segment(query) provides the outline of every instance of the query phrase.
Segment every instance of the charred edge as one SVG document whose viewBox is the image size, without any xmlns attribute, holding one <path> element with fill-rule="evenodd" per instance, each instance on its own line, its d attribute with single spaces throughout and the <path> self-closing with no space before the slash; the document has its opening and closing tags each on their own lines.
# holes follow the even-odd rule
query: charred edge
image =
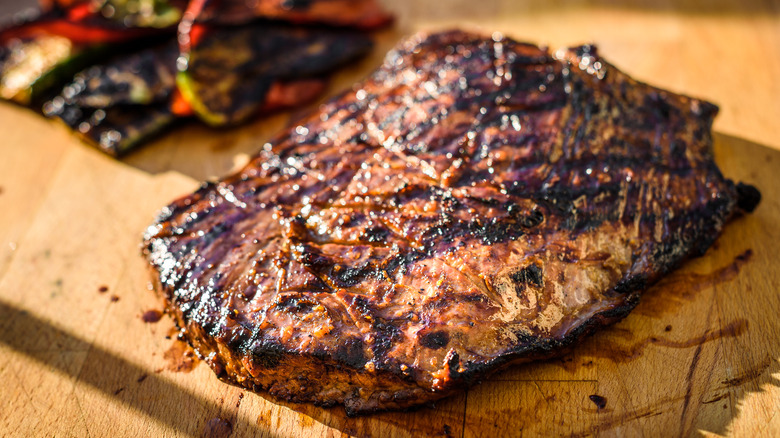
<svg viewBox="0 0 780 438">
<path fill-rule="evenodd" d="M 648 280 L 646 275 L 642 274 L 638 274 L 636 275 L 632 275 L 622 279 L 613 287 L 613 291 L 621 295 L 625 295 L 638 290 L 644 290 L 647 286 Z"/>
<path fill-rule="evenodd" d="M 676 217 L 671 223 L 670 228 L 678 230 L 671 238 L 655 247 L 651 255 L 655 270 L 662 275 L 668 273 L 688 258 L 703 255 L 718 237 L 728 217 L 733 213 L 736 201 L 734 198 L 720 197 L 687 214 Z"/>
<path fill-rule="evenodd" d="M 160 224 L 161 225 L 171 221 L 175 217 L 192 208 L 192 205 L 202 199 L 210 190 L 214 183 L 206 182 L 194 193 L 178 200 L 175 202 L 163 208 L 157 215 L 155 219 L 156 224 Z"/>
<path fill-rule="evenodd" d="M 760 202 L 762 197 L 760 191 L 754 186 L 739 182 L 736 186 L 737 196 L 738 196 L 737 203 L 738 208 L 745 212 L 749 213 L 753 212 Z"/>
<path fill-rule="evenodd" d="M 251 349 L 251 357 L 254 362 L 266 369 L 271 370 L 278 367 L 284 357 L 293 354 L 299 354 L 297 353 L 292 353 L 286 349 L 280 344 L 276 342 L 267 340 L 265 339 Z"/>
<path fill-rule="evenodd" d="M 355 337 L 349 337 L 343 343 L 338 346 L 334 355 L 334 360 L 357 370 L 364 368 L 367 362 L 367 359 L 364 352 L 365 348 L 364 342 L 359 338 Z"/>
<path fill-rule="evenodd" d="M 304 355 L 300 351 L 286 347 L 275 340 L 264 339 L 253 341 L 248 337 L 244 337 L 242 346 L 236 349 L 243 355 L 249 356 L 253 362 L 268 369 L 273 369 L 278 367 L 284 359 L 295 357 Z M 349 337 L 338 345 L 332 357 L 324 351 L 312 352 L 307 354 L 322 361 L 322 365 L 334 369 L 340 369 L 344 366 L 360 371 L 368 361 L 365 355 L 365 343 L 358 337 Z"/>
<path fill-rule="evenodd" d="M 581 325 L 577 327 L 561 340 L 554 340 L 544 347 L 542 351 L 548 351 L 569 348 L 579 339 L 588 335 L 600 327 L 610 325 L 623 319 L 639 304 L 641 294 L 649 284 L 646 280 L 641 282 L 637 281 L 630 286 L 626 283 L 625 290 L 625 299 L 622 305 L 618 305 L 608 310 L 598 313 Z M 633 286 L 633 290 L 628 288 Z M 546 357 L 552 357 L 551 354 Z"/>
<path fill-rule="evenodd" d="M 234 325 L 230 330 L 226 330 L 226 333 L 221 336 L 214 336 L 214 338 L 228 346 L 231 350 L 235 351 L 244 352 L 251 351 L 251 347 L 253 340 L 251 335 L 251 331 L 240 325 Z"/>
<path fill-rule="evenodd" d="M 623 319 L 639 304 L 641 288 L 636 288 L 632 292 L 628 291 L 623 304 L 595 315 L 583 324 L 574 329 L 562 339 L 548 339 L 540 338 L 529 333 L 521 332 L 516 333 L 517 338 L 516 347 L 504 355 L 486 362 L 477 363 L 473 362 L 467 362 L 450 368 L 457 371 L 451 371 L 452 384 L 449 389 L 454 389 L 461 385 L 470 386 L 475 384 L 501 368 L 520 359 L 533 360 L 541 360 L 553 358 L 564 354 L 580 339 L 595 331 L 600 327 L 607 326 Z"/>
<path fill-rule="evenodd" d="M 450 355 L 449 353 L 449 359 L 445 358 L 447 361 L 447 367 L 449 374 L 450 379 L 455 380 L 460 379 L 461 375 L 460 359 L 459 354 L 452 350 Z"/>
</svg>

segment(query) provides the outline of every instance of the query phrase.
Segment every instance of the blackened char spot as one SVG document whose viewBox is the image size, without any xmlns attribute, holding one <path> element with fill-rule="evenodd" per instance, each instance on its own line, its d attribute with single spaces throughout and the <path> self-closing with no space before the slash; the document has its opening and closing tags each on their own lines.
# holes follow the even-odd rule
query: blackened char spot
<svg viewBox="0 0 780 438">
<path fill-rule="evenodd" d="M 355 310 L 365 317 L 367 318 L 371 318 L 373 314 L 374 310 L 367 298 L 363 296 L 357 296 L 354 300 L 354 306 Z"/>
<path fill-rule="evenodd" d="M 510 276 L 513 281 L 519 285 L 531 284 L 536 287 L 543 287 L 543 272 L 541 268 L 534 264 L 532 264 L 524 268 L 511 274 Z"/>
<path fill-rule="evenodd" d="M 476 302 L 485 302 L 489 299 L 483 294 L 477 293 L 470 293 L 468 294 L 464 294 L 460 296 L 461 300 L 468 303 L 471 302 L 471 303 Z"/>
<path fill-rule="evenodd" d="M 641 275 L 634 275 L 623 279 L 614 286 L 613 290 L 618 293 L 625 294 L 640 290 L 646 289 L 647 282 L 645 276 Z"/>
<path fill-rule="evenodd" d="M 374 321 L 373 327 L 376 334 L 374 340 L 372 347 L 375 359 L 380 359 L 380 361 L 387 357 L 389 351 L 395 342 L 400 338 L 401 334 L 400 329 L 390 322 L 377 318 Z"/>
<path fill-rule="evenodd" d="M 484 224 L 477 221 L 469 222 L 468 229 L 472 235 L 482 240 L 483 244 L 490 245 L 510 240 L 514 240 L 525 233 L 512 222 L 506 220 L 502 220 L 498 218 L 494 218 L 489 220 Z"/>
<path fill-rule="evenodd" d="M 307 8 L 311 6 L 312 0 L 283 0 L 282 4 L 283 8 L 290 9 L 303 9 Z"/>
<path fill-rule="evenodd" d="M 583 45 L 573 48 L 574 53 L 579 57 L 583 57 L 587 55 L 589 56 L 598 57 L 598 48 L 591 44 L 583 44 Z"/>
<path fill-rule="evenodd" d="M 282 346 L 275 342 L 264 340 L 253 348 L 251 353 L 253 361 L 257 363 L 262 367 L 269 369 L 273 369 L 278 366 L 286 352 L 284 350 Z"/>
<path fill-rule="evenodd" d="M 526 228 L 531 228 L 539 225 L 544 221 L 544 216 L 541 211 L 534 209 L 528 214 L 522 217 L 520 221 L 521 225 Z"/>
<path fill-rule="evenodd" d="M 226 223 L 222 222 L 215 225 L 207 231 L 205 233 L 202 239 L 205 242 L 210 243 L 231 229 L 233 224 L 231 223 Z M 181 258 L 185 254 L 177 254 L 177 257 Z M 203 217 L 207 215 L 204 214 L 203 215 L 199 215 L 199 217 Z"/>
<path fill-rule="evenodd" d="M 437 349 L 445 347 L 449 342 L 449 334 L 444 331 L 437 331 L 428 333 L 421 336 L 420 341 L 421 345 L 427 348 L 432 349 Z"/>
<path fill-rule="evenodd" d="M 314 246 L 307 244 L 300 244 L 295 248 L 299 253 L 298 259 L 304 266 L 321 275 L 329 278 L 339 287 L 345 288 L 354 286 L 363 281 L 365 277 L 375 272 L 376 268 L 368 264 L 357 266 L 345 266 L 338 263 L 329 257 L 323 254 Z"/>
<path fill-rule="evenodd" d="M 671 117 L 678 118 L 679 116 L 679 112 L 676 107 L 667 101 L 665 97 L 657 93 L 653 93 L 648 95 L 645 103 L 647 108 L 651 109 L 658 122 L 666 123 Z"/>
<path fill-rule="evenodd" d="M 280 303 L 276 306 L 281 310 L 298 314 L 301 314 L 310 312 L 312 308 L 318 304 L 315 300 L 308 298 L 291 296 L 293 297 L 284 297 L 280 299 Z"/>
<path fill-rule="evenodd" d="M 427 258 L 428 256 L 425 252 L 414 250 L 399 252 L 399 253 L 388 260 L 383 267 L 383 269 L 392 275 L 398 272 L 404 274 L 408 266 L 419 260 Z"/>
<path fill-rule="evenodd" d="M 339 345 L 334 356 L 337 361 L 356 369 L 360 369 L 364 367 L 367 361 L 364 352 L 364 344 L 362 340 L 356 337 L 350 337 L 343 343 Z"/>
<path fill-rule="evenodd" d="M 676 139 L 671 141 L 670 148 L 670 157 L 673 165 L 684 166 L 690 169 L 690 161 L 686 158 L 687 148 L 687 144 L 680 139 Z"/>
<path fill-rule="evenodd" d="M 446 359 L 449 371 L 449 375 L 452 380 L 458 379 L 461 375 L 460 357 L 454 350 L 450 350 Z"/>
<path fill-rule="evenodd" d="M 249 331 L 244 329 L 240 325 L 236 325 L 231 329 L 222 331 L 217 337 L 232 349 L 239 351 L 245 351 L 251 344 L 252 339 Z"/>
<path fill-rule="evenodd" d="M 457 237 L 466 236 L 480 239 L 484 244 L 489 245 L 514 240 L 525 234 L 528 228 L 534 227 L 543 222 L 544 217 L 542 213 L 536 209 L 528 213 L 523 208 L 512 202 L 505 204 L 502 208 L 509 214 L 486 218 L 479 215 L 475 215 L 469 219 L 459 219 L 452 214 L 460 209 L 466 208 L 461 200 L 445 193 L 439 197 L 445 206 L 439 220 L 432 226 L 426 230 L 423 237 L 427 247 L 435 246 L 442 241 L 454 241 Z M 477 198 L 469 197 L 467 201 L 493 207 L 502 207 L 502 202 L 489 198 Z M 434 200 L 434 194 L 430 199 Z"/>
<path fill-rule="evenodd" d="M 373 269 L 368 265 L 365 266 L 341 268 L 337 273 L 335 269 L 331 271 L 331 277 L 334 279 L 336 284 L 341 287 L 352 287 L 363 281 L 366 276 L 373 272 Z"/>
<path fill-rule="evenodd" d="M 300 254 L 298 260 L 305 266 L 311 268 L 320 268 L 327 267 L 332 265 L 330 259 L 316 251 L 311 245 L 305 244 L 301 244 L 295 248 Z"/>
<path fill-rule="evenodd" d="M 736 187 L 738 198 L 737 204 L 740 209 L 749 213 L 755 210 L 755 209 L 761 200 L 761 193 L 756 187 L 739 182 Z"/>
<path fill-rule="evenodd" d="M 364 235 L 367 241 L 372 243 L 377 242 L 384 242 L 386 239 L 389 233 L 387 229 L 377 226 L 366 229 L 364 232 Z"/>
</svg>

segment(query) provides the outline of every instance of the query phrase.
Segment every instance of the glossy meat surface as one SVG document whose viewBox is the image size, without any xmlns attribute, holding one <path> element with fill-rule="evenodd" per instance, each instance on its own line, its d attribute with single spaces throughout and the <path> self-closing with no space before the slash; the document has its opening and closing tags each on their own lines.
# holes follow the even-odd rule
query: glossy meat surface
<svg viewBox="0 0 780 438">
<path fill-rule="evenodd" d="M 739 196 L 757 190 L 725 180 L 711 157 L 711 122 L 718 109 L 709 103 L 654 88 L 631 79 L 598 56 L 594 47 L 586 46 L 552 53 L 496 35 L 489 37 L 454 31 L 413 38 L 400 44 L 376 72 L 272 140 L 242 171 L 170 204 L 146 233 L 144 250 L 169 309 L 191 343 L 223 379 L 288 400 L 345 405 L 349 414 L 410 407 L 454 393 L 505 364 L 549 357 L 591 330 L 623 318 L 637 303 L 643 289 L 690 256 L 703 254 L 735 212 L 752 209 L 757 201 Z"/>
</svg>

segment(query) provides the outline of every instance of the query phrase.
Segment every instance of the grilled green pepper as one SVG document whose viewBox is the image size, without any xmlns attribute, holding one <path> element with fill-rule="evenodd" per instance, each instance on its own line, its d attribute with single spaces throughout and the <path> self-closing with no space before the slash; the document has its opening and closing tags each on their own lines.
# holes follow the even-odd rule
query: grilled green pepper
<svg viewBox="0 0 780 438">
<path fill-rule="evenodd" d="M 172 101 L 175 94 L 175 61 L 179 53 L 174 39 L 165 44 L 128 55 L 107 64 L 94 66 L 75 75 L 73 82 L 63 88 L 61 94 L 45 104 L 43 110 L 45 115 L 59 118 L 86 140 L 110 155 L 118 156 L 127 152 L 173 122 L 177 118 L 172 109 Z"/>
<path fill-rule="evenodd" d="M 79 3 L 66 10 L 56 8 L 34 19 L 0 31 L 0 52 L 7 53 L 0 58 L 0 98 L 28 105 L 46 96 L 46 93 L 70 79 L 72 75 L 109 53 L 127 49 L 133 43 L 146 41 L 149 37 L 166 32 L 172 33 L 172 29 L 164 30 L 149 28 L 130 28 L 126 24 L 109 20 L 93 10 L 88 3 Z"/>
<path fill-rule="evenodd" d="M 182 54 L 176 80 L 179 89 L 198 117 L 208 124 L 214 126 L 234 125 L 246 120 L 264 106 L 269 90 L 276 81 L 288 81 L 316 77 L 331 72 L 341 65 L 367 52 L 373 44 L 365 34 L 356 32 L 298 28 L 279 24 L 259 23 L 236 28 L 208 28 L 197 40 L 192 42 L 190 51 Z"/>
<path fill-rule="evenodd" d="M 186 6 L 186 1 L 182 0 L 93 0 L 94 8 L 99 9 L 102 15 L 112 20 L 120 22 L 126 26 L 131 27 L 140 27 L 167 28 L 176 25 L 181 18 L 183 10 Z"/>
<path fill-rule="evenodd" d="M 85 56 L 84 49 L 75 46 L 69 39 L 59 36 L 44 36 L 26 41 L 15 40 L 4 48 L 9 53 L 0 64 L 0 98 L 7 100 L 12 100 L 25 105 L 30 103 L 33 99 L 75 70 L 82 67 Z"/>
</svg>

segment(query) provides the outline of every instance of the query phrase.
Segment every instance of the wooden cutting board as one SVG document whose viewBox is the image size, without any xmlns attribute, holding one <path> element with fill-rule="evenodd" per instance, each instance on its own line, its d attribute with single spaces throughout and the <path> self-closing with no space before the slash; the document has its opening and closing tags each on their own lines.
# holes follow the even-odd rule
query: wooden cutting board
<svg viewBox="0 0 780 438">
<path fill-rule="evenodd" d="M 223 175 L 243 162 L 291 118 L 283 113 L 232 131 L 215 131 L 190 123 L 119 162 L 82 145 L 63 128 L 22 108 L 0 103 L 0 436 L 353 436 L 679 435 L 708 434 L 780 436 L 780 277 L 774 261 L 780 247 L 780 80 L 780 5 L 766 1 L 718 2 L 641 1 L 614 7 L 612 1 L 389 0 L 385 3 L 400 17 L 395 29 L 381 33 L 374 56 L 336 77 L 330 94 L 369 73 L 398 38 L 418 30 L 465 26 L 554 46 L 595 41 L 606 58 L 641 80 L 720 103 L 722 112 L 716 123 L 716 159 L 726 176 L 758 185 L 765 197 L 755 214 L 735 219 L 707 255 L 692 261 L 650 290 L 628 319 L 585 340 L 562 359 L 506 369 L 464 393 L 413 413 L 391 413 L 348 419 L 341 410 L 280 403 L 221 382 L 174 338 L 169 317 L 153 322 L 161 305 L 149 288 L 149 277 L 139 251 L 141 234 L 161 206 L 196 188 L 201 179 Z"/>
</svg>

